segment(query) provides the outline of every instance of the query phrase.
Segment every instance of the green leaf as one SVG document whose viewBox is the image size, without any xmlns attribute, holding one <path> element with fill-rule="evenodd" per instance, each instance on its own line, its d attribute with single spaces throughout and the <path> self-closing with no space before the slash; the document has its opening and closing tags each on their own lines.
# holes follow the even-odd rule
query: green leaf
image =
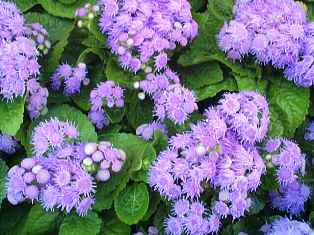
<svg viewBox="0 0 314 235">
<path fill-rule="evenodd" d="M 214 62 L 210 63 L 206 63 L 186 68 L 182 73 L 182 78 L 183 76 L 185 86 L 188 88 L 193 89 L 197 89 L 202 87 L 211 85 L 222 81 L 223 79 L 223 73 L 218 63 Z"/>
<path fill-rule="evenodd" d="M 73 213 L 73 214 L 66 216 L 62 223 L 60 227 L 59 234 L 60 235 L 96 235 L 100 232 L 101 226 L 102 221 L 101 220 L 96 213 L 92 212 L 90 212 L 87 216 L 83 217 L 79 217 L 79 216 Z"/>
<path fill-rule="evenodd" d="M 194 14 L 193 18 L 196 20 L 199 26 L 198 34 L 197 38 L 192 41 L 190 48 L 183 53 L 179 58 L 178 63 L 184 66 L 188 66 L 202 63 L 210 60 L 210 54 L 219 51 L 216 40 L 216 36 L 219 32 L 225 21 L 227 21 L 231 18 L 233 5 L 233 0 L 227 0 L 223 1 L 219 0 L 209 0 L 208 3 L 208 10 L 201 14 L 199 13 Z"/>
<path fill-rule="evenodd" d="M 6 196 L 6 180 L 8 168 L 5 162 L 1 158 L 0 161 L 0 209 L 1 207 L 2 201 Z"/>
<path fill-rule="evenodd" d="M 130 225 L 135 224 L 141 220 L 144 216 L 148 208 L 149 202 L 149 194 L 146 185 L 142 183 L 139 184 L 135 183 L 133 185 L 129 186 L 123 190 L 115 200 L 114 203 L 115 210 L 119 219 L 125 223 Z"/>
<path fill-rule="evenodd" d="M 132 128 L 136 129 L 138 126 L 144 123 L 148 123 L 152 121 L 152 115 L 153 117 L 152 109 L 153 109 L 152 105 L 150 101 L 146 99 L 144 100 L 139 100 L 138 95 L 137 97 L 137 92 L 134 92 L 129 95 L 126 96 L 127 108 L 126 116 Z"/>
<path fill-rule="evenodd" d="M 72 30 L 73 26 L 73 22 L 70 20 L 54 16 L 46 13 L 30 12 L 25 15 L 26 20 L 28 23 L 32 23 L 37 22 L 43 25 L 48 32 L 49 34 L 49 39 L 52 44 L 53 44 L 61 39 L 59 38 L 63 38 L 64 37 L 62 36 L 67 34 Z M 61 35 L 62 37 L 59 36 Z"/>
<path fill-rule="evenodd" d="M 106 68 L 105 74 L 106 74 L 107 79 L 113 81 L 121 86 L 126 87 L 132 87 L 134 82 L 137 80 L 134 80 L 135 76 L 132 75 L 121 68 L 113 58 L 114 57 L 111 57 L 108 62 Z"/>
<path fill-rule="evenodd" d="M 23 12 L 27 11 L 37 4 L 37 0 L 15 0 L 12 2 L 15 2 L 18 8 Z"/>
<path fill-rule="evenodd" d="M 72 4 L 64 4 L 59 1 L 55 0 L 38 0 L 38 2 L 47 12 L 51 14 L 59 17 L 63 17 L 73 19 L 75 16 L 75 12 L 77 8 L 81 7 L 86 3 L 94 3 L 97 1 L 95 0 L 77 0 Z"/>
<path fill-rule="evenodd" d="M 127 160 L 131 162 L 131 166 L 130 171 L 137 171 L 141 169 L 142 167 L 142 160 L 145 159 L 150 158 L 154 158 L 156 157 L 156 153 L 154 149 L 151 144 L 144 141 L 138 137 L 134 135 L 130 134 L 118 133 L 120 134 L 111 134 L 106 136 L 105 139 L 109 141 L 113 144 L 113 146 L 120 148 L 125 151 L 125 152 L 127 156 Z"/>
<path fill-rule="evenodd" d="M 251 198 L 251 205 L 249 209 L 249 215 L 252 215 L 257 214 L 262 210 L 263 210 L 265 206 L 265 202 L 262 201 L 256 197 L 252 197 L 254 198 Z"/>
<path fill-rule="evenodd" d="M 23 98 L 17 98 L 12 102 L 7 102 L 3 100 L 0 101 L 0 130 L 4 133 L 11 135 L 15 135 L 18 131 L 20 127 L 23 122 L 24 107 L 25 99 Z"/>
<path fill-rule="evenodd" d="M 126 225 L 126 224 L 121 222 L 117 217 L 109 217 L 108 220 L 105 221 L 102 230 L 101 235 L 127 235 L 131 234 L 131 230 L 130 226 Z"/>
<path fill-rule="evenodd" d="M 33 206 L 27 216 L 24 226 L 23 230 L 23 234 L 28 235 L 35 235 L 46 234 L 50 232 L 55 230 L 57 226 L 57 220 L 59 213 L 55 212 L 48 212 L 43 209 L 41 205 L 37 204 Z"/>
<path fill-rule="evenodd" d="M 271 116 L 270 119 L 270 124 L 269 135 L 273 137 L 278 136 L 293 137 L 296 129 L 303 123 L 308 112 L 309 104 L 309 89 L 305 88 L 297 87 L 291 82 L 283 78 L 279 79 L 274 77 L 272 78 L 268 94 L 268 98 Z"/>
<path fill-rule="evenodd" d="M 218 93 L 222 91 L 236 91 L 238 88 L 236 82 L 235 83 L 234 79 L 231 78 L 223 81 L 222 82 L 211 85 L 195 90 L 198 101 L 201 101 L 210 97 L 213 97 Z"/>
</svg>

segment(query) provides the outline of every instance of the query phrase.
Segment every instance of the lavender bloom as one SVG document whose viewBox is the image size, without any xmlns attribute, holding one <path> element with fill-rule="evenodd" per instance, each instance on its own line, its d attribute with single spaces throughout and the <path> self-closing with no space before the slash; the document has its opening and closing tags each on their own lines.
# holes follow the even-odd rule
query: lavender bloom
<svg viewBox="0 0 314 235">
<path fill-rule="evenodd" d="M 210 221 L 205 216 L 205 209 L 201 202 L 192 202 L 192 203 L 187 200 L 177 200 L 173 206 L 173 211 L 171 216 L 165 222 L 166 226 L 166 230 L 168 234 L 176 235 L 180 235 L 182 231 L 186 231 L 189 234 L 197 234 L 204 235 L 214 231 L 210 231 Z"/>
<path fill-rule="evenodd" d="M 47 30 L 40 24 L 38 23 L 34 23 L 30 25 L 29 25 L 26 30 L 26 35 L 30 38 L 35 42 L 37 48 L 41 54 L 46 55 L 51 46 L 51 43 L 48 38 L 48 34 Z"/>
<path fill-rule="evenodd" d="M 245 142 L 254 143 L 263 139 L 267 133 L 269 120 L 269 112 L 268 105 L 266 99 L 262 96 L 255 92 L 242 92 L 240 93 L 226 94 L 220 102 L 218 109 L 225 115 L 227 124 L 237 133 L 239 139 Z"/>
<path fill-rule="evenodd" d="M 37 156 L 41 156 L 51 150 L 55 150 L 57 148 L 62 148 L 66 143 L 66 139 L 76 139 L 79 135 L 79 133 L 75 126 L 67 122 L 63 122 L 56 119 L 51 118 L 50 120 L 45 122 L 41 122 L 34 130 L 32 136 L 32 142 L 34 154 Z"/>
<path fill-rule="evenodd" d="M 91 91 L 90 96 L 91 109 L 89 113 L 89 117 L 91 121 L 95 124 L 98 129 L 100 129 L 109 124 L 109 120 L 107 116 L 103 107 L 104 105 L 110 108 L 116 107 L 119 108 L 123 107 L 124 105 L 123 89 L 116 85 L 115 84 L 115 83 L 111 81 L 107 81 L 105 82 L 101 82 L 96 88 Z"/>
<path fill-rule="evenodd" d="M 314 139 L 314 122 L 310 122 L 307 126 L 305 134 L 304 139 L 308 141 L 313 141 Z"/>
<path fill-rule="evenodd" d="M 11 100 L 17 97 L 24 95 L 26 89 L 25 87 L 28 79 L 34 77 L 39 74 L 39 65 L 37 61 L 37 57 L 38 53 L 36 49 L 35 43 L 31 40 L 22 36 L 18 36 L 20 37 L 16 37 L 14 41 L 2 41 L 0 44 L 0 94 L 7 100 Z"/>
<path fill-rule="evenodd" d="M 25 31 L 24 18 L 19 10 L 14 3 L 4 1 L 0 1 L 0 37 L 1 41 L 6 40 L 10 41 L 14 39 L 16 37 L 24 35 Z"/>
<path fill-rule="evenodd" d="M 29 113 L 30 119 L 34 119 L 40 116 L 40 115 L 46 107 L 47 103 L 47 99 L 49 94 L 47 88 L 45 88 L 41 87 L 39 83 L 34 79 L 30 79 L 27 83 L 27 89 L 29 93 L 29 95 L 27 98 L 28 104 L 27 109 Z"/>
<path fill-rule="evenodd" d="M 51 81 L 51 85 L 53 90 L 57 90 L 61 89 L 62 82 L 63 82 L 64 88 L 64 94 L 68 96 L 70 96 L 79 93 L 81 88 L 81 84 L 86 85 L 89 83 L 89 79 L 86 77 L 87 73 L 86 65 L 83 63 L 79 63 L 77 67 L 72 68 L 72 67 L 66 64 L 64 64 L 60 65 L 50 79 Z"/>
<path fill-rule="evenodd" d="M 224 25 L 218 36 L 218 43 L 220 48 L 232 59 L 240 59 L 246 55 L 251 54 L 255 56 L 257 62 L 263 64 L 271 63 L 275 68 L 284 68 L 288 65 L 297 61 L 302 48 L 305 37 L 306 25 L 306 16 L 303 7 L 292 0 L 285 1 L 281 0 L 269 1 L 271 0 L 260 0 L 246 1 L 238 0 L 234 8 L 234 19 Z"/>
<path fill-rule="evenodd" d="M 183 87 L 179 84 L 175 84 L 168 87 L 159 94 L 155 94 L 154 101 L 155 106 L 154 109 L 155 115 L 162 121 L 167 118 L 178 124 L 183 124 L 187 118 L 189 114 L 190 114 L 197 109 L 196 99 L 193 93 L 189 90 Z"/>
<path fill-rule="evenodd" d="M 288 234 L 299 235 L 309 235 L 314 233 L 314 229 L 313 231 L 308 224 L 304 222 L 300 222 L 295 220 L 291 220 L 285 217 L 280 217 L 274 221 L 270 224 L 266 224 L 262 226 L 260 230 L 266 234 L 264 235 L 284 235 Z"/>
<path fill-rule="evenodd" d="M 167 63 L 166 50 L 171 50 L 175 49 L 177 43 L 185 47 L 189 40 L 193 39 L 197 34 L 197 23 L 192 19 L 190 3 L 186 0 L 178 2 L 173 0 L 152 2 L 143 0 L 137 1 L 103 0 L 101 2 L 102 12 L 99 24 L 102 32 L 108 35 L 108 43 L 113 53 L 118 55 L 121 66 L 126 69 L 136 72 L 143 68 L 144 71 L 150 59 L 155 59 L 156 70 L 164 69 Z"/>
<path fill-rule="evenodd" d="M 254 144 L 257 139 L 262 140 L 268 128 L 268 110 L 266 100 L 255 93 L 242 92 L 237 95 L 228 95 L 223 98 L 218 106 L 210 108 L 205 112 L 206 119 L 191 125 L 191 131 L 176 135 L 169 139 L 169 148 L 161 153 L 150 169 L 149 180 L 150 185 L 162 195 L 171 200 L 179 200 L 177 208 L 188 208 L 179 198 L 185 198 L 189 202 L 200 199 L 204 192 L 204 187 L 211 187 L 220 192 L 205 225 L 200 225 L 204 230 L 198 232 L 199 227 L 186 225 L 186 219 L 182 220 L 177 216 L 170 216 L 166 223 L 167 231 L 172 234 L 180 234 L 183 230 L 191 233 L 202 234 L 218 232 L 220 220 L 230 215 L 235 219 L 244 215 L 251 205 L 249 193 L 255 191 L 261 182 L 261 177 L 265 172 L 265 165 Z M 243 141 L 244 124 L 235 126 L 232 118 L 241 114 L 247 118 L 246 125 L 255 127 L 256 133 L 249 141 Z M 184 214 L 186 210 L 180 209 L 175 214 Z"/>
<path fill-rule="evenodd" d="M 85 7 L 78 8 L 75 13 L 75 17 L 78 19 L 77 24 L 78 27 L 81 28 L 88 25 L 89 21 L 93 20 L 95 16 L 99 12 L 100 8 L 98 5 L 93 5 L 88 3 L 83 6 Z"/>
<path fill-rule="evenodd" d="M 300 149 L 297 144 L 287 140 L 281 139 L 271 139 L 266 143 L 265 150 L 270 154 L 271 158 L 272 164 L 277 167 L 277 176 L 278 180 L 281 185 L 286 185 L 295 182 L 298 174 L 304 175 L 305 163 L 305 158 L 304 154 L 302 154 Z"/>
<path fill-rule="evenodd" d="M 143 124 L 138 127 L 137 127 L 136 131 L 136 135 L 140 136 L 145 140 L 147 141 L 153 138 L 154 133 L 159 130 L 160 131 L 164 134 L 166 135 L 167 134 L 167 130 L 165 126 L 161 123 L 157 121 L 153 121 L 152 123 L 147 124 Z"/>
<path fill-rule="evenodd" d="M 279 209 L 279 210 L 288 212 L 292 215 L 297 215 L 304 211 L 304 206 L 305 202 L 309 199 L 310 195 L 310 188 L 306 185 L 302 184 L 297 181 L 294 182 L 285 186 L 280 186 L 279 191 L 270 193 L 270 195 L 271 205 L 275 208 Z"/>
<path fill-rule="evenodd" d="M 158 229 L 154 226 L 149 226 L 148 228 L 147 235 L 158 235 L 159 233 Z M 132 235 L 144 235 L 144 233 L 142 232 L 137 232 Z"/>
<path fill-rule="evenodd" d="M 4 152 L 8 154 L 11 154 L 15 153 L 16 149 L 18 148 L 18 144 L 14 137 L 11 136 L 6 134 L 0 134 L 0 151 Z"/>
<path fill-rule="evenodd" d="M 126 154 L 122 149 L 118 149 L 114 148 L 110 142 L 103 141 L 98 144 L 92 143 L 88 143 L 84 145 L 84 152 L 87 156 L 82 159 L 82 167 L 88 172 L 95 175 L 96 180 L 103 182 L 108 181 L 110 178 L 111 172 L 117 173 L 121 170 L 123 166 L 126 159 Z"/>
</svg>

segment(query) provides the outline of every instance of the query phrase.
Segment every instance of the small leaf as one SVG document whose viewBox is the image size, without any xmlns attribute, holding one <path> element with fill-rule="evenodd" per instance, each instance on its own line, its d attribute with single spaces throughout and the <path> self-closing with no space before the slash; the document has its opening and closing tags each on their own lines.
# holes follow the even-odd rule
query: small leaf
<svg viewBox="0 0 314 235">
<path fill-rule="evenodd" d="M 138 184 L 134 183 L 133 185 L 129 186 L 123 191 L 119 194 L 119 196 L 115 199 L 114 204 L 115 210 L 120 220 L 129 225 L 135 224 L 141 220 L 144 216 L 148 208 L 149 202 L 149 194 L 146 185 L 142 183 Z"/>
<path fill-rule="evenodd" d="M 121 86 L 126 87 L 130 87 L 133 85 L 132 80 L 132 75 L 121 68 L 113 58 L 110 58 L 107 64 L 105 73 L 108 80 L 109 80 L 113 81 Z"/>
<path fill-rule="evenodd" d="M 103 226 L 101 235 L 130 235 L 131 233 L 131 227 L 123 223 L 116 217 L 109 217 L 109 219 L 104 222 L 104 226 Z"/>
<path fill-rule="evenodd" d="M 6 196 L 6 180 L 8 168 L 5 162 L 1 158 L 0 161 L 0 209 L 1 207 L 2 201 Z"/>
<path fill-rule="evenodd" d="M 96 235 L 100 232 L 101 226 L 102 221 L 101 220 L 95 212 L 90 212 L 87 216 L 83 217 L 79 217 L 79 216 L 73 213 L 73 214 L 66 216 L 62 223 L 60 227 L 59 234 L 60 235 Z"/>
<path fill-rule="evenodd" d="M 17 98 L 12 102 L 7 102 L 3 100 L 0 101 L 0 130 L 4 133 L 11 135 L 15 135 L 18 131 L 20 127 L 23 122 L 24 107 L 25 99 L 23 98 Z"/>
</svg>

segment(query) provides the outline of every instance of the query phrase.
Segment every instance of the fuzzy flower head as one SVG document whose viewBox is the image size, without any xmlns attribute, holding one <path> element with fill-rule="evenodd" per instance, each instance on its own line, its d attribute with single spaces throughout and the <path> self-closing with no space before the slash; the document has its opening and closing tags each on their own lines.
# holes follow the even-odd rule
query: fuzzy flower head
<svg viewBox="0 0 314 235">
<path fill-rule="evenodd" d="M 170 85 L 170 86 L 154 98 L 155 109 L 154 111 L 156 116 L 162 121 L 167 118 L 178 124 L 183 124 L 190 114 L 197 109 L 196 99 L 194 93 L 189 90 L 183 87 L 179 84 Z"/>
<path fill-rule="evenodd" d="M 278 192 L 271 192 L 269 196 L 270 196 L 270 199 L 272 207 L 287 212 L 292 215 L 298 215 L 304 211 L 305 210 L 304 206 L 306 202 L 310 197 L 311 192 L 309 187 L 307 185 L 300 183 L 297 181 L 294 182 L 284 186 L 280 186 Z"/>
<path fill-rule="evenodd" d="M 136 135 L 141 136 L 145 141 L 152 139 L 155 132 L 159 131 L 164 134 L 166 135 L 167 134 L 167 130 L 165 126 L 161 123 L 157 121 L 153 121 L 152 123 L 144 124 L 140 125 L 136 130 Z"/>
<path fill-rule="evenodd" d="M 102 12 L 99 24 L 103 33 L 108 35 L 108 43 L 113 53 L 118 55 L 121 66 L 126 69 L 136 72 L 141 69 L 145 69 L 149 62 L 154 63 L 156 70 L 165 69 L 167 64 L 167 56 L 164 51 L 176 49 L 176 43 L 184 46 L 197 35 L 198 28 L 197 24 L 192 18 L 191 7 L 188 1 L 184 0 L 179 2 L 174 0 L 160 1 L 150 2 L 152 1 L 138 0 L 127 1 L 115 0 L 101 0 L 101 8 Z"/>
<path fill-rule="evenodd" d="M 77 67 L 72 68 L 70 65 L 66 64 L 59 65 L 59 66 L 55 72 L 51 77 L 50 79 L 51 81 L 51 85 L 53 90 L 60 90 L 63 82 L 64 90 L 64 94 L 68 96 L 70 96 L 79 93 L 81 88 L 81 85 L 88 85 L 89 83 L 89 79 L 85 76 L 87 75 L 87 71 L 86 64 L 82 63 L 79 63 Z"/>
<path fill-rule="evenodd" d="M 298 221 L 296 220 L 291 220 L 285 217 L 280 217 L 274 221 L 270 224 L 266 224 L 262 226 L 261 231 L 265 233 L 265 235 L 284 235 L 288 234 L 299 235 L 310 235 L 314 233 L 314 232 L 307 223 Z"/>
<path fill-rule="evenodd" d="M 24 23 L 24 18 L 19 10 L 14 3 L 4 1 L 0 1 L 0 39 L 3 40 L 8 40 L 8 41 L 12 40 L 16 37 L 21 36 L 24 34 L 26 29 Z"/>
<path fill-rule="evenodd" d="M 16 149 L 18 148 L 18 144 L 15 138 L 12 136 L 5 134 L 0 134 L 0 151 L 4 152 L 8 154 L 12 154 L 15 153 Z"/>
<path fill-rule="evenodd" d="M 41 55 L 46 55 L 51 47 L 51 43 L 48 38 L 48 33 L 47 31 L 41 24 L 37 23 L 33 23 L 27 27 L 26 34 L 30 38 L 35 42 L 37 48 Z"/>
<path fill-rule="evenodd" d="M 268 129 L 269 119 L 269 113 L 268 104 L 265 98 L 261 95 L 255 92 L 243 92 L 237 93 L 226 94 L 223 99 L 220 100 L 220 104 L 218 108 L 222 113 L 225 117 L 227 123 L 233 131 L 234 130 L 237 134 L 239 139 L 244 142 L 253 143 L 260 141 L 264 138 L 266 134 Z"/>
<path fill-rule="evenodd" d="M 246 1 L 238 0 L 235 5 L 234 10 L 234 19 L 224 25 L 218 36 L 218 43 L 220 48 L 232 59 L 240 59 L 249 54 L 254 55 L 258 63 L 265 64 L 270 63 L 277 68 L 283 68 L 292 63 L 297 61 L 302 48 L 306 32 L 306 17 L 305 12 L 301 5 L 292 0 L 260 0 Z"/>
<path fill-rule="evenodd" d="M 104 107 L 111 108 L 118 107 L 116 108 L 121 108 L 124 106 L 124 102 L 123 89 L 117 85 L 112 81 L 100 82 L 97 87 L 91 91 L 90 96 L 91 109 L 88 115 L 91 121 L 95 124 L 98 129 L 101 129 L 109 124 L 109 120 L 105 111 Z"/>
<path fill-rule="evenodd" d="M 78 131 L 74 125 L 68 122 L 59 121 L 57 118 L 52 118 L 45 122 L 41 122 L 34 130 L 32 136 L 32 142 L 34 154 L 38 156 L 45 154 L 49 151 L 61 148 L 66 144 L 68 140 L 72 140 L 76 139 L 79 135 Z"/>
<path fill-rule="evenodd" d="M 305 175 L 305 155 L 301 153 L 301 151 L 297 144 L 296 144 L 291 141 L 283 139 L 271 139 L 266 142 L 265 150 L 271 157 L 272 164 L 276 167 L 277 175 L 278 180 L 281 185 L 284 185 L 292 183 L 298 178 L 298 175 Z"/>
<path fill-rule="evenodd" d="M 29 95 L 27 98 L 28 105 L 27 108 L 29 115 L 31 119 L 34 119 L 40 116 L 42 112 L 44 112 L 46 108 L 48 96 L 49 95 L 48 90 L 47 88 L 41 87 L 38 81 L 34 79 L 32 79 L 27 82 L 27 89 L 29 93 Z"/>
<path fill-rule="evenodd" d="M 11 100 L 17 97 L 23 96 L 26 90 L 26 86 L 28 79 L 36 77 L 39 73 L 39 65 L 37 61 L 37 57 L 38 53 L 34 41 L 22 36 L 18 36 L 20 37 L 16 37 L 14 41 L 3 41 L 0 45 L 0 94 L 7 100 Z"/>
<path fill-rule="evenodd" d="M 305 134 L 304 139 L 308 141 L 313 141 L 314 139 L 314 122 L 310 122 L 307 126 Z"/>
</svg>

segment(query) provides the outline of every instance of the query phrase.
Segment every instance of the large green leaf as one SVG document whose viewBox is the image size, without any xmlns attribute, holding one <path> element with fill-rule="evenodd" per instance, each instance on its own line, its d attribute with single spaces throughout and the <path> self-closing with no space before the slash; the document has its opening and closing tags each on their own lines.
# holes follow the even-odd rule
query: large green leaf
<svg viewBox="0 0 314 235">
<path fill-rule="evenodd" d="M 30 12 L 25 15 L 25 17 L 28 23 L 32 23 L 37 22 L 43 25 L 48 32 L 49 34 L 49 39 L 52 44 L 53 44 L 58 41 L 71 31 L 73 26 L 73 22 L 70 20 L 54 16 L 46 13 Z"/>
<path fill-rule="evenodd" d="M 25 99 L 23 98 L 18 98 L 11 102 L 7 102 L 3 100 L 0 100 L 0 131 L 7 134 L 11 135 L 15 135 L 18 131 L 23 121 L 24 107 Z"/>
<path fill-rule="evenodd" d="M 283 78 L 277 78 L 272 78 L 268 94 L 268 99 L 271 115 L 270 119 L 271 119 L 269 134 L 271 136 L 278 136 L 293 137 L 296 129 L 303 123 L 308 112 L 309 104 L 309 89 L 305 88 L 296 87 L 295 84 Z"/>
<path fill-rule="evenodd" d="M 1 159 L 0 160 L 0 209 L 1 207 L 2 201 L 6 196 L 6 180 L 8 168 L 5 162 Z"/>
<path fill-rule="evenodd" d="M 101 226 L 102 221 L 101 220 L 96 213 L 92 212 L 90 212 L 87 216 L 83 217 L 79 217 L 79 216 L 75 214 L 67 215 L 60 226 L 59 235 L 96 235 L 100 232 Z"/>
<path fill-rule="evenodd" d="M 233 0 L 227 0 L 223 1 L 219 0 L 209 0 L 208 3 L 208 9 L 203 13 L 196 13 L 193 18 L 196 20 L 199 26 L 199 31 L 198 36 L 191 44 L 190 48 L 184 53 L 180 56 L 178 61 L 181 65 L 186 66 L 202 63 L 210 60 L 210 54 L 219 51 L 216 41 L 216 37 L 225 21 L 229 20 L 232 14 Z"/>
<path fill-rule="evenodd" d="M 141 220 L 144 216 L 148 208 L 149 202 L 149 194 L 147 190 L 147 186 L 142 183 L 139 184 L 135 183 L 123 190 L 115 200 L 114 203 L 115 210 L 119 219 L 125 223 L 130 225 L 135 224 Z"/>
<path fill-rule="evenodd" d="M 18 8 L 23 12 L 27 11 L 37 4 L 37 0 L 15 0 L 12 2 L 15 2 Z"/>
<path fill-rule="evenodd" d="M 57 220 L 59 213 L 57 212 L 48 212 L 43 209 L 41 205 L 37 204 L 37 205 L 33 206 L 29 213 L 28 214 L 24 224 L 24 226 L 22 230 L 22 234 L 29 235 L 35 235 L 46 234 L 55 230 L 57 226 Z"/>
</svg>

